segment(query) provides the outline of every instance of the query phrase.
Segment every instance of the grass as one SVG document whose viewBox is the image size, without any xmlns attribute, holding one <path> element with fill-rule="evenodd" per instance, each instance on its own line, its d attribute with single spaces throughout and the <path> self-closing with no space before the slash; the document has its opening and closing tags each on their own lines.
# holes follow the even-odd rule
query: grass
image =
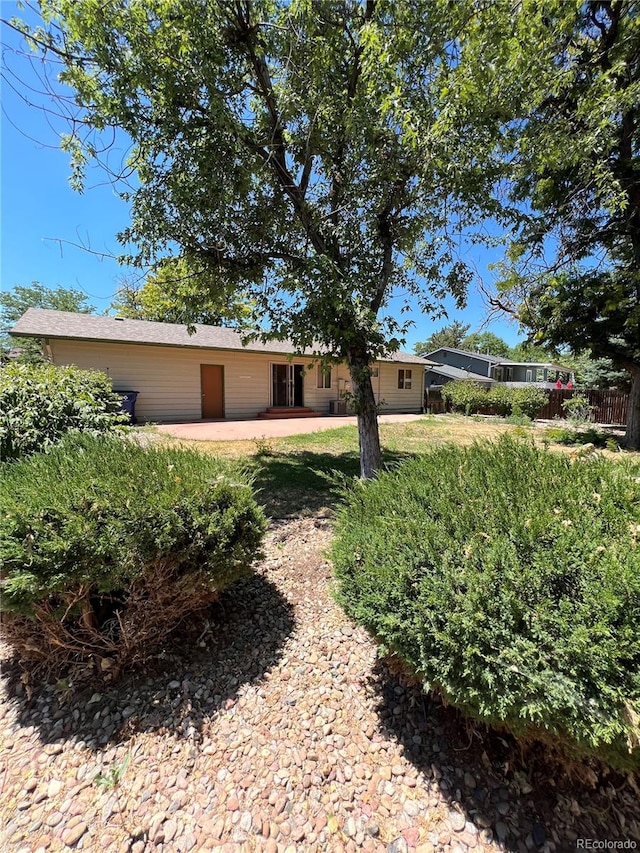
<svg viewBox="0 0 640 853">
<path fill-rule="evenodd" d="M 359 476 L 358 432 L 354 425 L 319 432 L 282 437 L 234 441 L 179 441 L 183 446 L 192 446 L 219 457 L 241 459 L 253 469 L 259 500 L 271 517 L 282 517 L 329 513 L 338 496 L 342 479 Z M 380 424 L 380 435 L 385 465 L 393 465 L 411 457 L 424 454 L 435 446 L 449 444 L 472 444 L 475 440 L 496 438 L 505 432 L 533 434 L 533 428 L 515 427 L 497 419 L 484 419 L 476 421 L 457 415 L 425 415 L 419 420 L 408 423 Z"/>
<path fill-rule="evenodd" d="M 220 457 L 243 460 L 253 470 L 259 500 L 270 517 L 330 514 L 339 495 L 341 480 L 359 475 L 358 435 L 356 426 L 345 426 L 309 434 L 235 441 L 180 441 L 184 446 L 193 446 Z M 385 465 L 394 465 L 408 458 L 422 455 L 435 447 L 449 444 L 468 445 L 480 440 L 493 440 L 506 433 L 522 438 L 532 437 L 540 446 L 550 443 L 544 439 L 546 429 L 532 424 L 511 424 L 500 418 L 443 415 L 426 415 L 410 423 L 380 424 L 380 435 Z M 566 452 L 571 449 L 552 442 L 551 448 Z"/>
</svg>

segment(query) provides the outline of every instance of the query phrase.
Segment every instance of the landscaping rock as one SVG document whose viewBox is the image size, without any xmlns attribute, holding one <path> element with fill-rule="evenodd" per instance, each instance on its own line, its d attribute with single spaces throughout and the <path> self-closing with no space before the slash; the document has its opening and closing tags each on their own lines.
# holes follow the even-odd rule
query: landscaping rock
<svg viewBox="0 0 640 853">
<path fill-rule="evenodd" d="M 533 792 L 518 800 L 500 760 L 480 758 L 490 739 L 485 731 L 477 754 L 469 747 L 465 726 L 453 732 L 451 718 L 418 688 L 380 663 L 376 645 L 348 620 L 330 598 L 327 582 L 331 570 L 324 558 L 332 534 L 328 521 L 309 517 L 272 523 L 257 577 L 241 581 L 204 617 L 200 634 L 205 645 L 178 654 L 169 643 L 159 669 L 135 673 L 88 703 L 80 697 L 59 701 L 56 692 L 39 686 L 28 703 L 9 697 L 9 680 L 0 704 L 0 732 L 4 745 L 4 785 L 0 808 L 0 849 L 5 853 L 55 853 L 64 847 L 99 853 L 176 853 L 199 850 L 317 853 L 454 853 L 499 853 L 504 839 L 518 849 L 509 827 L 525 826 L 533 850 L 546 844 L 559 853 L 574 827 L 595 838 L 598 834 L 589 823 L 596 809 L 584 813 L 552 792 L 554 787 L 531 777 Z M 623 813 L 628 834 L 635 840 L 637 813 L 635 794 L 621 784 L 619 790 L 598 793 L 601 814 Z M 115 790 L 92 783 L 112 767 L 125 767 Z M 534 796 L 537 822 L 523 816 Z M 52 743 L 54 727 L 61 722 L 63 728 Z"/>
</svg>

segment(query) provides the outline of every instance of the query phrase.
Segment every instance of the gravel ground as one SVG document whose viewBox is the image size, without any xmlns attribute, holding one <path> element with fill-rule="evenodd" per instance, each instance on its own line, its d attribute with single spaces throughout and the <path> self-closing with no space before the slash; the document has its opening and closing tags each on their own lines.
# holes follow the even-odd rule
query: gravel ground
<svg viewBox="0 0 640 853">
<path fill-rule="evenodd" d="M 378 658 L 375 645 L 334 606 L 327 589 L 331 569 L 322 555 L 330 540 L 330 523 L 324 518 L 301 518 L 271 523 L 265 558 L 256 576 L 235 586 L 216 606 L 203 630 L 186 648 L 170 647 L 157 667 L 97 693 L 72 691 L 66 684 L 25 686 L 5 660 L 5 694 L 0 704 L 1 754 L 0 850 L 15 853 L 76 849 L 141 853 L 208 850 L 292 853 L 299 851 L 359 851 L 464 853 L 468 851 L 562 851 L 576 849 L 576 839 L 640 841 L 638 790 L 634 782 L 615 775 L 578 784 L 546 764 L 544 754 L 529 754 L 525 763 L 509 738 L 468 728 L 456 713 L 427 696 Z"/>
</svg>

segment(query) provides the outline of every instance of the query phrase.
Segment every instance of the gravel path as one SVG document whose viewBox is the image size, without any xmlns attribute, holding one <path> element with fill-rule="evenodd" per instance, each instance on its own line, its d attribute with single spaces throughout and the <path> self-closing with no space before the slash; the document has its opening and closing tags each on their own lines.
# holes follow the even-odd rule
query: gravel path
<svg viewBox="0 0 640 853">
<path fill-rule="evenodd" d="M 216 607 L 202 633 L 191 641 L 191 651 L 171 647 L 156 671 L 136 675 L 101 693 L 73 693 L 66 685 L 29 687 L 12 680 L 12 668 L 6 665 L 7 694 L 0 705 L 1 759 L 0 849 L 9 853 L 28 853 L 74 849 L 141 853 L 208 850 L 292 853 L 299 851 L 364 851 L 446 853 L 575 849 L 575 838 L 640 840 L 638 789 L 620 777 L 600 780 L 596 789 L 568 782 L 533 758 L 526 773 L 510 740 L 468 729 L 457 715 L 426 696 L 378 659 L 375 645 L 339 611 L 328 594 L 329 565 L 321 556 L 331 537 L 327 519 L 305 518 L 272 523 L 265 558 L 256 577 L 238 584 Z"/>
</svg>

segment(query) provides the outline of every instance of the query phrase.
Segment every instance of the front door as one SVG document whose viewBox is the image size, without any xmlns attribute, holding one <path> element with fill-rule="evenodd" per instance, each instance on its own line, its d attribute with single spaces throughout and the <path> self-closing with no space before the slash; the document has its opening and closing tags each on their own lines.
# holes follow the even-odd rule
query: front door
<svg viewBox="0 0 640 853">
<path fill-rule="evenodd" d="M 303 377 L 304 365 L 298 364 L 272 364 L 272 407 L 303 407 Z"/>
<path fill-rule="evenodd" d="M 224 368 L 220 365 L 209 365 L 201 364 L 201 388 L 202 410 L 202 419 L 224 418 Z"/>
</svg>

